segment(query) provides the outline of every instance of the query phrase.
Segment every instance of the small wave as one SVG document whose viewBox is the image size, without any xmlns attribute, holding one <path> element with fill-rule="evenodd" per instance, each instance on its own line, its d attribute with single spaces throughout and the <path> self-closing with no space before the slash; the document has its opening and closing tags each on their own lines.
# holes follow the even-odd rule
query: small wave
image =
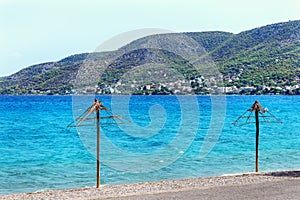
<svg viewBox="0 0 300 200">
<path fill-rule="evenodd" d="M 256 172 L 246 172 L 244 173 L 239 173 L 227 174 L 223 174 L 220 176 L 237 176 L 251 174 L 256 174 Z"/>
<path fill-rule="evenodd" d="M 39 190 L 33 191 L 33 193 L 41 193 L 41 192 L 47 192 L 47 191 L 51 191 L 51 189 L 48 188 L 40 189 Z M 53 190 L 53 189 L 52 189 Z"/>
</svg>

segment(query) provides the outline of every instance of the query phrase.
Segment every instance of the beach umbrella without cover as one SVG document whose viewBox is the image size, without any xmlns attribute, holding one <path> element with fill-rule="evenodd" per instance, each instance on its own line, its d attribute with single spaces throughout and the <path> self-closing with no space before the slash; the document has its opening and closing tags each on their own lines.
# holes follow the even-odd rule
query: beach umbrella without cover
<svg viewBox="0 0 300 200">
<path fill-rule="evenodd" d="M 269 108 L 264 108 L 260 105 L 258 101 L 256 100 L 249 110 L 247 110 L 232 123 L 236 126 L 241 126 L 253 123 L 255 123 L 256 127 L 256 172 L 258 172 L 258 153 L 259 147 L 258 149 L 259 141 L 259 128 L 260 122 L 273 123 L 283 123 L 283 122 L 271 113 L 268 109 Z"/>
</svg>

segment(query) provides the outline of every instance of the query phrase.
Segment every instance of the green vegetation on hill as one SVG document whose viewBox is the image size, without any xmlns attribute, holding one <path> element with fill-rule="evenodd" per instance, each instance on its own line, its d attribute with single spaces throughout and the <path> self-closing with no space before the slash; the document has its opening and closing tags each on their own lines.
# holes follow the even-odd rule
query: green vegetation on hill
<svg viewBox="0 0 300 200">
<path fill-rule="evenodd" d="M 96 83 L 99 87 L 97 92 L 104 93 L 112 93 L 116 86 L 121 85 L 120 79 L 124 74 L 129 73 L 134 67 L 146 65 L 148 63 L 163 63 L 170 66 L 185 77 L 196 94 L 207 94 L 211 88 L 219 88 L 223 86 L 226 93 L 265 94 L 273 93 L 278 94 L 300 94 L 300 20 L 268 25 L 236 34 L 216 31 L 210 32 L 194 32 L 182 33 L 197 42 L 199 47 L 203 47 L 210 58 L 223 76 L 222 85 L 209 85 L 193 67 L 192 63 L 168 50 L 141 48 L 155 36 L 150 36 L 136 40 L 129 44 L 114 52 L 94 53 L 87 53 L 70 56 L 59 61 L 31 66 L 9 76 L 0 78 L 0 94 L 69 94 L 73 92 L 77 72 L 86 61 L 93 66 L 98 66 L 102 65 L 100 61 L 112 59 L 116 55 L 121 54 L 107 66 L 105 72 L 101 73 Z M 175 89 L 171 89 L 168 85 L 160 83 L 156 80 L 149 78 L 147 85 L 141 85 L 135 88 L 135 94 L 173 94 Z M 148 72 L 154 74 L 159 72 Z M 156 71 L 163 70 L 157 68 Z M 220 82 L 216 78 L 215 82 Z M 144 80 L 148 78 L 145 75 Z"/>
</svg>

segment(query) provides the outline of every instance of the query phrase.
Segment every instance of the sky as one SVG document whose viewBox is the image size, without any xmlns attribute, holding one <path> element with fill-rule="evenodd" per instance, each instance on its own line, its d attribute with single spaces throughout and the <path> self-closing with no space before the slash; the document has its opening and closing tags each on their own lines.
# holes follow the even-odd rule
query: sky
<svg viewBox="0 0 300 200">
<path fill-rule="evenodd" d="M 138 29 L 153 28 L 170 30 L 175 32 L 204 31 L 224 31 L 237 33 L 270 24 L 300 19 L 300 1 L 296 0 L 184 0 L 50 0 L 0 0 L 0 77 L 9 75 L 31 65 L 46 62 L 57 61 L 63 58 L 74 54 L 92 52 L 101 44 L 119 34 Z"/>
</svg>

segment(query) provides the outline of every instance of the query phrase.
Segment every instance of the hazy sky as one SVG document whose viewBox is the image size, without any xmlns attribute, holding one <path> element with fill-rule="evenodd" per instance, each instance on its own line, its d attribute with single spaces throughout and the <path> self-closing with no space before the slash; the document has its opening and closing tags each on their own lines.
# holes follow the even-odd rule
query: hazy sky
<svg viewBox="0 0 300 200">
<path fill-rule="evenodd" d="M 39 63 L 59 60 L 67 56 L 78 53 L 91 52 L 103 42 L 118 34 L 136 29 L 149 28 L 160 28 L 179 32 L 220 30 L 236 33 L 269 24 L 274 23 L 300 19 L 300 1 L 296 0 L 185 0 L 43 0 L 0 0 L 0 76 L 8 75 L 28 66 Z"/>
</svg>

